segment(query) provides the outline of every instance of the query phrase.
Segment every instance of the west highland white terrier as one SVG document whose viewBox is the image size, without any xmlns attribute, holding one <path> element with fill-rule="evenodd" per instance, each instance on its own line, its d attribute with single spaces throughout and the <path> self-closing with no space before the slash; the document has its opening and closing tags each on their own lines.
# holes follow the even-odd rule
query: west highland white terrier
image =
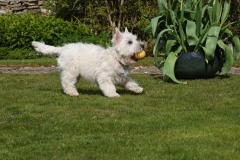
<svg viewBox="0 0 240 160">
<path fill-rule="evenodd" d="M 72 43 L 59 47 L 50 46 L 40 42 L 33 41 L 32 44 L 36 51 L 40 52 L 47 55 L 59 55 L 58 60 L 58 67 L 60 71 L 61 75 L 61 82 L 63 89 L 65 93 L 71 96 L 78 96 L 79 94 L 75 86 L 78 81 L 80 77 L 82 77 L 90 82 L 99 86 L 105 96 L 110 97 L 117 97 L 121 96 L 116 92 L 115 84 L 121 86 L 133 92 L 138 93 L 143 92 L 143 88 L 140 87 L 133 79 L 128 76 L 131 68 L 128 65 L 137 61 L 137 59 L 133 56 L 144 49 L 144 44 L 140 41 L 138 41 L 136 36 L 128 32 L 127 27 L 124 32 L 120 32 L 116 27 L 116 32 L 112 39 L 112 47 L 106 48 L 106 49 L 98 45 L 91 44 L 77 43 Z"/>
</svg>

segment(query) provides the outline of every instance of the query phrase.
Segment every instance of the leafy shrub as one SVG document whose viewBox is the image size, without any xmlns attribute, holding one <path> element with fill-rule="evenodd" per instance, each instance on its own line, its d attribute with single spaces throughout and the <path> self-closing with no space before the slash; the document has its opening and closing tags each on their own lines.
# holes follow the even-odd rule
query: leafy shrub
<svg viewBox="0 0 240 160">
<path fill-rule="evenodd" d="M 77 35 L 69 35 L 69 36 L 58 39 L 55 41 L 53 41 L 53 45 L 58 46 L 60 46 L 66 43 L 73 43 L 80 42 L 89 43 L 98 44 L 105 47 L 110 46 L 110 41 L 111 39 L 109 34 L 103 32 L 99 35 L 86 36 L 82 37 Z M 18 48 L 12 49 L 8 47 L 0 47 L 0 59 L 33 59 L 38 58 L 43 56 L 42 54 L 38 53 L 34 50 L 31 48 Z M 43 57 L 49 57 L 47 55 Z M 52 57 L 54 56 L 49 56 Z"/>
<path fill-rule="evenodd" d="M 110 37 L 108 33 L 102 33 L 98 35 L 94 35 L 86 26 L 78 22 L 70 21 L 65 21 L 62 19 L 49 16 L 38 15 L 30 13 L 15 15 L 14 14 L 0 15 L 0 59 L 19 59 L 38 58 L 39 56 L 36 52 L 32 50 L 31 41 L 42 41 L 47 44 L 52 45 L 59 46 L 65 43 L 78 42 L 82 42 L 98 44 L 105 46 L 109 45 L 110 41 Z"/>
<path fill-rule="evenodd" d="M 72 21 L 65 21 L 61 19 L 50 16 L 45 16 L 29 13 L 25 13 L 27 14 L 23 14 L 13 15 L 15 14 L 0 15 L 0 47 L 8 47 L 12 49 L 19 48 L 30 48 L 32 40 L 39 41 L 43 41 L 50 45 L 62 38 L 67 37 L 70 35 L 75 35 L 81 37 L 88 36 L 92 35 L 90 31 L 87 27 L 80 23 Z"/>
<path fill-rule="evenodd" d="M 34 59 L 39 57 L 42 56 L 35 51 L 31 49 L 12 49 L 5 47 L 0 47 L 0 59 Z"/>
<path fill-rule="evenodd" d="M 78 18 L 79 21 L 89 26 L 94 32 L 98 33 L 103 31 L 108 32 L 114 32 L 116 26 L 122 30 L 126 27 L 133 33 L 138 35 L 138 38 L 142 39 L 146 37 L 143 32 L 144 29 L 148 23 L 146 19 L 141 15 L 144 13 L 149 16 L 150 15 L 155 15 L 157 12 L 157 0 L 149 0 L 145 1 L 141 0 L 126 0 L 122 3 L 124 1 L 116 0 L 101 1 L 91 0 L 86 1 L 80 0 L 49 0 L 44 2 L 44 8 L 51 10 L 54 15 L 61 18 L 68 20 L 72 18 Z"/>
<path fill-rule="evenodd" d="M 107 32 L 103 32 L 98 35 L 84 36 L 83 37 L 76 35 L 70 35 L 57 40 L 58 41 L 54 41 L 54 45 L 57 46 L 59 46 L 66 43 L 73 43 L 78 42 L 89 43 L 98 44 L 105 47 L 110 46 L 111 40 L 110 34 L 106 33 Z"/>
<path fill-rule="evenodd" d="M 9 48 L 7 47 L 0 47 L 0 59 L 6 59 L 4 58 L 8 55 L 9 51 Z"/>
<path fill-rule="evenodd" d="M 239 24 L 240 18 L 240 12 L 239 8 L 240 4 L 240 0 L 233 0 L 231 3 L 231 11 L 229 17 L 230 15 L 229 19 L 230 17 L 230 21 L 235 22 L 232 27 L 233 27 L 234 31 L 238 34 L 239 37 L 240 35 L 240 22 Z"/>
</svg>

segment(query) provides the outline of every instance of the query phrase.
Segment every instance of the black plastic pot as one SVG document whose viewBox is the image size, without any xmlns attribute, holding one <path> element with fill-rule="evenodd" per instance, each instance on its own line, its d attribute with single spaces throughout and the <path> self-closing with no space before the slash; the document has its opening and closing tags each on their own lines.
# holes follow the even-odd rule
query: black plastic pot
<svg viewBox="0 0 240 160">
<path fill-rule="evenodd" d="M 215 55 L 215 56 L 214 60 L 210 61 L 207 64 L 206 62 L 204 53 L 200 52 L 190 52 L 186 53 L 183 53 L 179 54 L 179 56 L 175 65 L 175 74 L 176 78 L 188 79 L 203 78 L 209 78 L 215 76 L 216 74 L 219 70 L 220 66 L 220 62 L 218 56 Z"/>
</svg>

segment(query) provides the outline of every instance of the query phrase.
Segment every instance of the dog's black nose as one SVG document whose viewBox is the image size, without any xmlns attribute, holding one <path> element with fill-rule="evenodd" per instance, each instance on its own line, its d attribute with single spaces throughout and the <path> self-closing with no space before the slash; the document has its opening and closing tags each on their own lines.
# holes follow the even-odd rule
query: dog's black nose
<svg viewBox="0 0 240 160">
<path fill-rule="evenodd" d="M 140 45 L 142 48 L 143 50 L 145 46 L 144 44 L 140 44 Z"/>
</svg>

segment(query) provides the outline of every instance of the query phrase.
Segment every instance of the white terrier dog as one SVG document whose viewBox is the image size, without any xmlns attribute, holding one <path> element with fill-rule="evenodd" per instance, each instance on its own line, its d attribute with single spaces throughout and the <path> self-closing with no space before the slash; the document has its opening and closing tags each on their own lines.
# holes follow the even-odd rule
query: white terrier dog
<svg viewBox="0 0 240 160">
<path fill-rule="evenodd" d="M 78 96 L 79 94 L 76 89 L 75 85 L 81 76 L 82 77 L 94 84 L 98 85 L 102 91 L 105 96 L 110 97 L 118 97 L 120 96 L 116 91 L 115 85 L 119 85 L 127 89 L 136 93 L 141 93 L 143 90 L 134 80 L 127 75 L 131 68 L 127 65 L 135 62 L 138 60 L 134 56 L 134 54 L 143 50 L 145 45 L 142 42 L 138 41 L 136 36 L 128 32 L 127 27 L 124 32 L 120 32 L 116 27 L 116 32 L 112 39 L 112 47 L 106 48 L 106 49 L 100 46 L 91 44 L 77 43 L 66 44 L 66 45 L 59 47 L 50 46 L 40 42 L 33 41 L 32 44 L 36 51 L 49 55 L 58 54 L 58 67 L 61 73 L 61 81 L 63 89 L 65 93 L 71 96 Z"/>
</svg>

